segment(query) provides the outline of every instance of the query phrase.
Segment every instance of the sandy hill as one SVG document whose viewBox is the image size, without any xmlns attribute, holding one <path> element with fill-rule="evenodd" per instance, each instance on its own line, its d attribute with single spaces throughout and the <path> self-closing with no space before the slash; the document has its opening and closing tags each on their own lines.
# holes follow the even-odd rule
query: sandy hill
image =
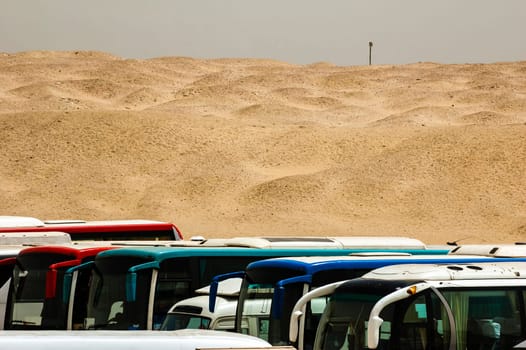
<svg viewBox="0 0 526 350">
<path fill-rule="evenodd" d="M 427 63 L 391 66 L 336 66 L 325 63 L 298 65 L 262 59 L 227 59 L 203 60 L 181 57 L 129 60 L 102 53 L 101 52 L 30 52 L 0 55 L 0 138 L 2 146 L 0 176 L 0 215 L 22 215 L 48 219 L 82 218 L 93 219 L 150 218 L 175 222 L 186 236 L 197 234 L 213 237 L 249 235 L 405 235 L 436 244 L 463 238 L 465 243 L 526 241 L 526 62 L 450 65 Z"/>
</svg>

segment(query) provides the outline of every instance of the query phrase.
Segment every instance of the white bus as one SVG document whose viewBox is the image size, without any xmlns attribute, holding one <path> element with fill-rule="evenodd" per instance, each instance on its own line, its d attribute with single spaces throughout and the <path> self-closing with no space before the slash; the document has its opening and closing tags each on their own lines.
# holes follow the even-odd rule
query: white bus
<svg viewBox="0 0 526 350">
<path fill-rule="evenodd" d="M 68 350 L 72 349 L 79 350 L 107 349 L 118 350 L 142 350 L 146 349 L 165 350 L 188 350 L 221 348 L 222 349 L 231 349 L 240 348 L 244 349 L 263 348 L 269 348 L 270 344 L 258 338 L 241 334 L 208 330 L 192 330 L 187 329 L 170 332 L 137 331 L 133 332 L 109 331 L 0 331 L 0 349 L 34 350 L 39 349 Z"/>
<path fill-rule="evenodd" d="M 209 294 L 210 286 L 196 290 L 197 296 L 181 300 L 175 304 L 170 308 L 160 330 L 169 331 L 180 329 L 209 329 L 229 331 L 233 331 L 235 327 L 235 314 L 237 305 L 237 301 L 242 280 L 241 278 L 233 278 L 219 282 L 216 301 L 216 307 L 213 313 L 209 309 Z"/>
<path fill-rule="evenodd" d="M 209 307 L 210 298 L 209 294 L 210 290 L 210 286 L 197 290 L 198 296 L 182 300 L 174 305 L 168 312 L 166 317 L 161 327 L 161 331 L 169 331 L 181 329 L 209 329 L 225 331 L 235 331 L 236 312 L 242 279 L 240 278 L 232 278 L 219 282 L 215 300 L 215 307 L 212 312 Z M 265 300 L 254 300 L 245 304 L 245 313 L 248 317 L 241 321 L 241 334 L 254 334 L 258 331 L 249 328 L 256 328 L 258 323 L 253 321 L 267 318 L 266 310 L 268 302 Z"/>
<path fill-rule="evenodd" d="M 298 320 L 304 316 L 302 311 L 308 300 L 326 295 L 330 296 L 317 329 L 313 350 L 352 349 L 388 349 L 421 350 L 511 349 L 526 338 L 526 262 L 501 263 L 446 264 L 440 265 L 393 265 L 374 270 L 359 278 L 324 286 L 306 295 L 296 304 L 290 322 L 290 340 L 295 342 L 299 335 Z"/>
</svg>

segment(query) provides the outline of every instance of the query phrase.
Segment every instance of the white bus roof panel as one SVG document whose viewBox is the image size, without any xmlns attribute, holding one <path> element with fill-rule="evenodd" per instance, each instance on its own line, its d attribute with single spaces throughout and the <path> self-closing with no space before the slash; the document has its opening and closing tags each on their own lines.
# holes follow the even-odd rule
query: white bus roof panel
<svg viewBox="0 0 526 350">
<path fill-rule="evenodd" d="M 67 233 L 56 231 L 48 231 L 46 232 L 8 232 L 0 233 L 0 245 L 31 245 L 54 244 L 60 244 L 71 243 L 71 236 Z"/>
<path fill-rule="evenodd" d="M 142 350 L 152 348 L 156 350 L 191 350 L 207 348 L 259 348 L 270 347 L 269 343 L 261 339 L 247 335 L 221 331 L 184 329 L 175 331 L 165 332 L 139 331 L 128 332 L 118 331 L 23 331 L 0 331 L 0 349 L 30 350 L 39 349 L 68 350 L 72 349 L 79 350 L 108 349 L 117 350 Z"/>
<path fill-rule="evenodd" d="M 416 239 L 405 237 L 379 236 L 351 236 L 329 237 L 291 237 L 278 236 L 274 237 L 238 237 L 224 240 L 224 245 L 233 247 L 236 246 L 245 247 L 268 248 L 302 247 L 331 248 L 345 248 L 368 249 L 395 249 L 426 249 L 426 245 L 422 242 Z"/>
<path fill-rule="evenodd" d="M 477 244 L 471 245 L 462 245 L 458 246 L 449 252 L 449 255 L 454 255 L 465 254 L 486 256 L 501 257 L 526 257 L 526 245 L 500 244 L 501 245 Z"/>
<path fill-rule="evenodd" d="M 31 217 L 15 216 L 0 216 L 0 227 L 26 227 L 45 226 L 44 222 L 36 218 Z"/>
<path fill-rule="evenodd" d="M 240 295 L 239 294 L 242 282 L 242 278 L 237 277 L 233 278 L 229 278 L 225 280 L 218 281 L 217 296 L 230 296 L 232 297 Z M 209 285 L 196 290 L 195 291 L 196 294 L 210 294 L 210 285 Z"/>
<path fill-rule="evenodd" d="M 499 262 L 497 263 L 478 263 L 456 264 L 406 264 L 385 266 L 366 273 L 362 278 L 392 280 L 419 280 L 426 281 L 449 280 L 464 280 L 499 279 L 526 279 L 526 262 Z"/>
</svg>

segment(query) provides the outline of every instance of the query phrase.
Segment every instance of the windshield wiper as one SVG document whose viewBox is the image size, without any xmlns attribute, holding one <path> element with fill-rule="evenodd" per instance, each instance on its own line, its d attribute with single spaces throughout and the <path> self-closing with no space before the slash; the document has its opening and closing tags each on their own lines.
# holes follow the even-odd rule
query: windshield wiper
<svg viewBox="0 0 526 350">
<path fill-rule="evenodd" d="M 11 324 L 18 325 L 34 325 L 38 324 L 36 322 L 20 320 L 13 320 L 12 319 Z"/>
</svg>

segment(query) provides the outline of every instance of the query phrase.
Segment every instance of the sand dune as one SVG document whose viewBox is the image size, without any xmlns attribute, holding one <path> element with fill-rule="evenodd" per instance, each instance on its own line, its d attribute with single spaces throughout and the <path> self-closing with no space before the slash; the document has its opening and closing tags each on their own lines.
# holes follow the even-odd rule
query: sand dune
<svg viewBox="0 0 526 350">
<path fill-rule="evenodd" d="M 150 218 L 175 222 L 186 236 L 295 235 L 407 235 L 433 244 L 463 238 L 465 243 L 526 241 L 526 62 L 448 65 L 427 62 L 395 66 L 337 66 L 323 62 L 303 66 L 263 59 L 230 59 L 202 60 L 184 57 L 165 57 L 146 60 L 126 60 L 103 52 L 29 52 L 0 55 L 0 139 L 2 143 L 0 182 L 1 215 L 27 215 L 44 219 L 73 218 L 95 219 Z"/>
</svg>

